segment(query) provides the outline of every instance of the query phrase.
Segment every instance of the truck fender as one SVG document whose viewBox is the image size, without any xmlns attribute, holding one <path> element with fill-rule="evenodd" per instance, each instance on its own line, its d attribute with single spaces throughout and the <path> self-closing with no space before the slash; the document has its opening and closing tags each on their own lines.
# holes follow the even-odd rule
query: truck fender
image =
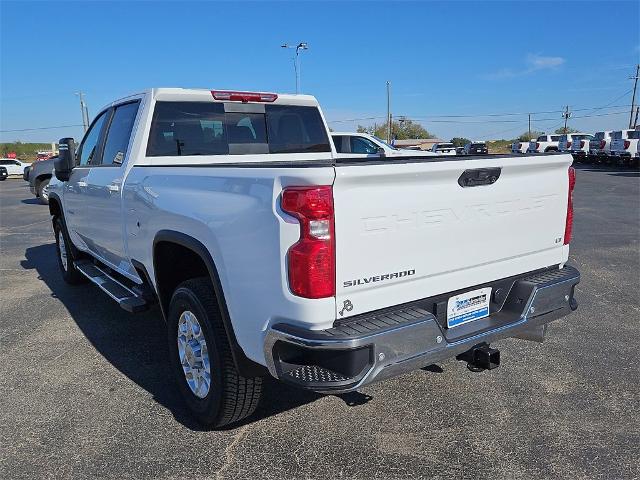
<svg viewBox="0 0 640 480">
<path fill-rule="evenodd" d="M 161 242 L 167 242 L 176 244 L 190 250 L 198 256 L 206 266 L 220 310 L 224 328 L 230 345 L 233 359 L 237 369 L 242 375 L 247 377 L 264 376 L 268 373 L 265 367 L 248 358 L 238 343 L 229 314 L 222 286 L 215 263 L 208 249 L 198 240 L 183 233 L 171 230 L 159 230 L 154 238 L 153 245 L 153 263 L 155 286 L 156 293 L 163 316 L 166 322 L 168 312 L 161 296 L 156 263 L 156 245 Z"/>
</svg>

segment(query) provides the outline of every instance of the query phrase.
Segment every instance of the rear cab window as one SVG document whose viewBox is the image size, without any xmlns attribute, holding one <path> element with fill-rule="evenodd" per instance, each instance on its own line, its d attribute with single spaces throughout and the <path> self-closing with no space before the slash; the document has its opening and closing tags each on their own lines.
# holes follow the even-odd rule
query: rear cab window
<svg viewBox="0 0 640 480">
<path fill-rule="evenodd" d="M 314 106 L 248 104 L 192 101 L 182 102 L 158 101 L 155 106 L 147 147 L 147 156 L 228 155 L 325 152 L 331 152 L 330 142 L 319 110 Z"/>
<path fill-rule="evenodd" d="M 630 131 L 628 135 L 628 138 L 631 139 L 640 139 L 640 131 Z"/>
</svg>

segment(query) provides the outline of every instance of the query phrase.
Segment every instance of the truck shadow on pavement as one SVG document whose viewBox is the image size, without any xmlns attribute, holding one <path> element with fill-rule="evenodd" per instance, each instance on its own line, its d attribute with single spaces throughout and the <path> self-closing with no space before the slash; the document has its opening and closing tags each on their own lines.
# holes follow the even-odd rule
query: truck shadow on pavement
<svg viewBox="0 0 640 480">
<path fill-rule="evenodd" d="M 21 266 L 25 269 L 35 269 L 52 293 L 53 297 L 61 301 L 78 327 L 93 346 L 111 365 L 138 385 L 153 395 L 154 400 L 171 412 L 176 420 L 191 430 L 206 430 L 191 417 L 180 396 L 170 376 L 165 325 L 158 307 L 139 314 L 130 314 L 121 309 L 104 294 L 91 284 L 72 286 L 65 283 L 59 273 L 54 243 L 27 248 Z M 312 402 L 322 397 L 322 395 L 287 386 L 268 377 L 264 383 L 264 394 L 257 411 L 241 424 L 234 425 L 230 428 L 257 421 Z M 339 397 L 349 406 L 358 406 L 367 402 L 372 398 L 355 392 Z"/>
</svg>

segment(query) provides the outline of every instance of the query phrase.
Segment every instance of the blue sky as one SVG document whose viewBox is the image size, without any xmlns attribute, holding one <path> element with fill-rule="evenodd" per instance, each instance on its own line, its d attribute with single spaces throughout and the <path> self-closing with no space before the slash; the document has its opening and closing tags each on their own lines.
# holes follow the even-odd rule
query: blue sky
<svg viewBox="0 0 640 480">
<path fill-rule="evenodd" d="M 302 91 L 317 96 L 334 130 L 351 130 L 359 123 L 383 122 L 386 111 L 385 81 L 392 81 L 392 113 L 420 121 L 427 129 L 441 137 L 512 138 L 527 130 L 527 112 L 551 112 L 533 114 L 535 130 L 555 129 L 562 121 L 559 111 L 568 103 L 575 112 L 571 125 L 584 130 L 625 128 L 627 123 L 634 66 L 640 59 L 640 2 L 519 2 L 497 1 L 475 2 L 261 2 L 257 3 L 169 2 L 0 2 L 0 131 L 82 124 L 76 91 L 84 90 L 92 117 L 104 103 L 140 89 L 155 86 L 219 88 L 290 92 L 295 88 L 291 51 L 280 48 L 281 43 L 306 41 L 311 49 L 302 53 Z M 51 141 L 67 135 L 81 137 L 81 127 L 0 133 L 0 141 Z M 508 116 L 447 117 L 446 116 L 521 113 Z"/>
</svg>

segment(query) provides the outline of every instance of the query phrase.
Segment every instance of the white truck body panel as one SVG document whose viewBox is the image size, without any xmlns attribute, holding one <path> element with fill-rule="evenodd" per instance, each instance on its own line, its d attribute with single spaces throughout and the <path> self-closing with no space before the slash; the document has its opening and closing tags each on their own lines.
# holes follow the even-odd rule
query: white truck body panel
<svg viewBox="0 0 640 480">
<path fill-rule="evenodd" d="M 336 217 L 336 252 L 337 284 L 336 303 L 339 310 L 347 299 L 355 307 L 344 315 L 353 315 L 489 281 L 568 261 L 568 248 L 563 245 L 568 191 L 567 170 L 573 160 L 567 154 L 543 157 L 497 158 L 367 166 L 337 166 L 334 190 Z M 502 167 L 502 172 L 496 184 L 462 189 L 456 182 L 464 170 L 480 167 Z M 406 277 L 381 281 L 374 277 L 406 271 L 415 271 Z M 346 282 L 359 280 L 361 285 L 347 286 Z"/>
</svg>

